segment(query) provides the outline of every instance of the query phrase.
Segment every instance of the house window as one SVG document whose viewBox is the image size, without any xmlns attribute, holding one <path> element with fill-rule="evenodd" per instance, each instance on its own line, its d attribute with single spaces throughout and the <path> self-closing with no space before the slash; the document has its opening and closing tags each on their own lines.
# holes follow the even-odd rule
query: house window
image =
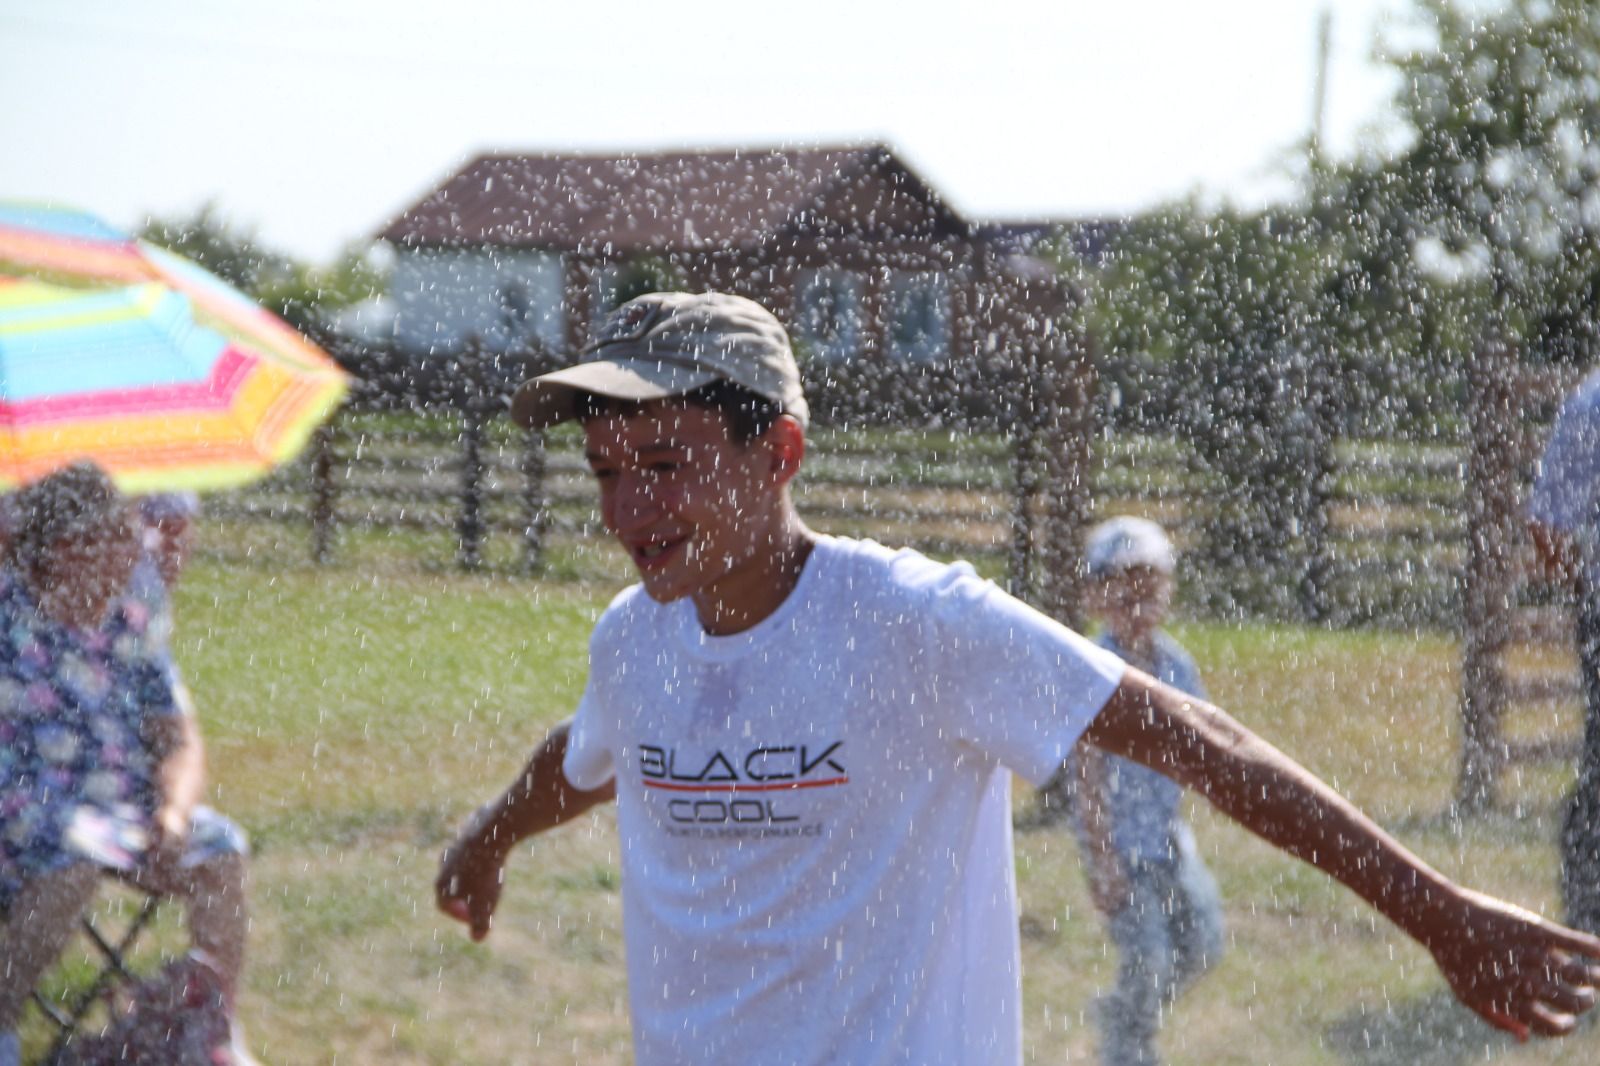
<svg viewBox="0 0 1600 1066">
<path fill-rule="evenodd" d="M 646 257 L 627 262 L 606 264 L 592 271 L 590 287 L 590 327 L 591 335 L 607 315 L 619 306 L 639 296 L 650 293 L 675 291 L 683 288 L 685 280 L 680 270 L 668 260 Z"/>
<path fill-rule="evenodd" d="M 531 334 L 530 324 L 533 314 L 530 295 L 526 284 L 519 281 L 502 286 L 498 292 L 498 300 L 500 311 L 501 327 L 510 337 L 522 337 Z"/>
<path fill-rule="evenodd" d="M 476 329 L 492 350 L 518 350 L 533 344 L 552 350 L 560 350 L 564 337 L 564 322 L 562 285 L 563 267 L 560 256 L 538 253 L 508 257 L 488 264 L 497 283 L 493 286 L 490 304 L 482 309 L 485 319 Z"/>
<path fill-rule="evenodd" d="M 518 351 L 534 340 L 552 350 L 560 350 L 564 332 L 562 293 L 563 264 L 560 255 L 538 252 L 497 255 L 480 250 L 404 251 L 396 259 L 390 288 L 397 305 L 395 332 L 397 344 L 409 351 L 426 352 L 455 348 L 476 336 L 489 351 Z"/>
<path fill-rule="evenodd" d="M 861 329 L 861 279 L 842 270 L 826 269 L 807 272 L 801 276 L 796 304 L 795 333 L 803 348 L 812 358 L 826 362 L 841 362 L 852 358 L 859 349 Z"/>
<path fill-rule="evenodd" d="M 619 305 L 619 294 L 623 271 L 621 266 L 613 264 L 600 267 L 594 270 L 591 276 L 589 300 L 589 323 L 591 336 L 604 318 Z"/>
<path fill-rule="evenodd" d="M 948 357 L 951 317 L 949 292 L 943 275 L 933 274 L 897 274 L 892 281 L 889 296 L 889 355 L 895 359 L 923 362 L 939 361 Z"/>
</svg>

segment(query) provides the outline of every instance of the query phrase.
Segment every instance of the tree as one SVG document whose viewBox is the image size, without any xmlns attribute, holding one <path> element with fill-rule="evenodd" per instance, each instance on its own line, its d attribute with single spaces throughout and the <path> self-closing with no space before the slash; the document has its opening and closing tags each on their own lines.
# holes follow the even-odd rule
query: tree
<svg viewBox="0 0 1600 1066">
<path fill-rule="evenodd" d="M 1501 614 L 1516 588 L 1507 549 L 1516 532 L 1515 491 L 1505 458 L 1520 430 L 1517 394 L 1509 385 L 1516 362 L 1585 361 L 1594 354 L 1596 294 L 1600 294 L 1600 142 L 1600 8 L 1584 0 L 1512 0 L 1486 15 L 1444 0 L 1417 0 L 1415 10 L 1421 38 L 1389 55 L 1402 80 L 1396 108 L 1410 130 L 1410 142 L 1391 158 L 1370 157 L 1326 177 L 1327 202 L 1349 210 L 1352 260 L 1385 264 L 1403 292 L 1430 294 L 1431 339 L 1452 350 L 1467 371 L 1476 412 L 1470 479 L 1463 668 L 1464 749 L 1457 799 L 1468 811 L 1491 803 L 1496 759 L 1493 732 L 1503 695 L 1493 672 L 1506 638 Z M 1600 921 L 1600 713 L 1590 707 L 1579 777 L 1562 831 L 1563 879 L 1570 921 L 1593 930 Z"/>
<path fill-rule="evenodd" d="M 1600 8 L 1583 0 L 1512 0 L 1487 16 L 1449 0 L 1416 0 L 1416 27 L 1422 39 L 1389 52 L 1388 59 L 1402 77 L 1395 108 L 1410 133 L 1409 143 L 1393 157 L 1368 157 L 1326 177 L 1322 202 L 1348 211 L 1349 259 L 1366 265 L 1381 264 L 1404 301 L 1419 294 L 1444 298 L 1468 329 L 1442 329 L 1439 341 L 1473 347 L 1488 333 L 1520 346 L 1528 359 L 1575 358 L 1588 350 L 1593 328 L 1588 306 L 1600 274 L 1595 242 L 1600 230 L 1600 53 Z"/>
<path fill-rule="evenodd" d="M 385 271 L 374 263 L 364 248 L 353 244 L 326 266 L 312 265 L 261 244 L 253 232 L 240 229 L 226 220 L 216 205 L 208 202 L 187 218 L 152 219 L 140 233 L 146 240 L 194 260 L 303 330 L 314 331 L 325 326 L 333 312 L 383 293 L 387 287 Z"/>
<path fill-rule="evenodd" d="M 253 233 L 242 231 L 227 220 L 215 203 L 207 202 L 188 217 L 151 218 L 139 234 L 146 240 L 193 260 L 245 292 L 254 295 L 272 279 L 292 272 L 297 265 L 288 256 L 268 250 L 259 244 Z"/>
<path fill-rule="evenodd" d="M 1331 275 L 1328 237 L 1302 212 L 1292 209 L 1255 213 L 1203 211 L 1193 204 L 1176 204 L 1132 219 L 1111 238 L 1099 263 L 1076 271 L 1089 296 L 1089 326 L 1104 352 L 1102 377 L 1122 399 L 1114 420 L 1132 429 L 1176 431 L 1192 442 L 1219 487 L 1206 529 L 1205 556 L 1209 569 L 1228 575 L 1222 585 L 1253 609 L 1320 617 L 1323 516 L 1337 393 L 1324 326 L 1324 306 Z"/>
</svg>

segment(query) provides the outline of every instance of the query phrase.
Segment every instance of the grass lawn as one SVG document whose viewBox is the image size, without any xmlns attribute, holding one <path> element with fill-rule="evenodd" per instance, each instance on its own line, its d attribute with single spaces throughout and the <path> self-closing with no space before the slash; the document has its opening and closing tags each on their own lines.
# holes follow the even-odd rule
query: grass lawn
<svg viewBox="0 0 1600 1066">
<path fill-rule="evenodd" d="M 179 592 L 179 657 L 203 713 L 217 803 L 254 836 L 253 940 L 242 1010 L 252 1044 L 268 1063 L 628 1063 L 629 1053 L 614 820 L 610 810 L 523 847 L 491 941 L 476 946 L 430 905 L 435 857 L 458 819 L 507 784 L 545 728 L 571 711 L 584 681 L 587 630 L 620 582 L 595 579 L 619 564 L 604 551 L 558 562 L 559 581 L 457 576 L 350 550 L 326 571 L 300 564 L 301 551 L 241 551 L 230 533 L 218 531 Z M 1172 1063 L 1540 1063 L 1600 1061 L 1600 1030 L 1561 1045 L 1511 1045 L 1451 1005 L 1422 953 L 1342 890 L 1198 808 L 1195 829 L 1225 893 L 1231 945 L 1223 964 L 1178 1005 L 1163 1039 Z M 1517 811 L 1459 828 L 1441 817 L 1454 777 L 1457 650 L 1450 640 L 1260 628 L 1182 628 L 1217 701 L 1324 775 L 1449 874 L 1553 914 L 1555 806 L 1563 774 L 1526 771 L 1513 789 Z M 1045 829 L 1018 834 L 1028 1062 L 1092 1062 L 1091 996 L 1113 976 L 1068 833 Z M 53 978 L 57 987 L 81 980 L 82 966 L 69 963 Z M 155 942 L 177 943 L 169 912 Z M 26 1031 L 33 1049 L 45 1036 L 37 1023 Z"/>
</svg>

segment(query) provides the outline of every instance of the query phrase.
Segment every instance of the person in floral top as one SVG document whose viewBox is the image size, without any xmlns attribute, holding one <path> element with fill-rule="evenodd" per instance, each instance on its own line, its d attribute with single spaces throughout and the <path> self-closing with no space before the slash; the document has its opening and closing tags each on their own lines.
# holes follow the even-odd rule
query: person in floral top
<svg viewBox="0 0 1600 1066">
<path fill-rule="evenodd" d="M 102 873 L 110 869 L 153 892 L 186 899 L 195 946 L 217 968 L 231 1007 L 237 981 L 245 928 L 242 855 L 195 849 L 203 828 L 204 757 L 197 726 L 170 659 L 150 632 L 151 611 L 137 600 L 122 597 L 141 552 L 141 528 L 129 505 L 98 466 L 80 462 L 23 489 L 13 500 L 14 520 L 0 570 L 0 930 L 0 1066 L 20 1055 L 13 1030 L 30 991 L 67 942 Z"/>
</svg>

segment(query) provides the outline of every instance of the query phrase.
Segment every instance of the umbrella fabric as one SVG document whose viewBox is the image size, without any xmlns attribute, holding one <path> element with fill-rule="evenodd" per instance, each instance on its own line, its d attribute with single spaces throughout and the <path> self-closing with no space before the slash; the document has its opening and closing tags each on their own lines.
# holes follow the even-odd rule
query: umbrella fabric
<svg viewBox="0 0 1600 1066">
<path fill-rule="evenodd" d="M 0 430 L 9 431 L 10 441 L 0 440 L 0 488 L 11 487 L 85 455 L 101 462 L 127 491 L 221 488 L 245 483 L 295 455 L 317 423 L 341 402 L 349 380 L 330 358 L 283 321 L 195 263 L 127 235 L 88 214 L 67 209 L 0 202 L 0 312 Z"/>
<path fill-rule="evenodd" d="M 63 208 L 0 202 L 0 275 L 28 276 L 61 284 L 161 282 L 191 298 L 203 323 L 272 357 L 302 369 L 323 370 L 335 367 L 331 359 L 290 326 L 246 295 L 194 262 L 124 233 L 83 212 Z"/>
<path fill-rule="evenodd" d="M 343 399 L 346 379 L 338 372 L 302 373 L 195 322 L 188 298 L 157 283 L 93 290 L 73 289 L 25 279 L 0 279 L 0 488 L 13 488 L 83 456 L 99 461 L 126 492 L 216 488 L 245 484 L 296 454 L 314 428 Z"/>
</svg>

